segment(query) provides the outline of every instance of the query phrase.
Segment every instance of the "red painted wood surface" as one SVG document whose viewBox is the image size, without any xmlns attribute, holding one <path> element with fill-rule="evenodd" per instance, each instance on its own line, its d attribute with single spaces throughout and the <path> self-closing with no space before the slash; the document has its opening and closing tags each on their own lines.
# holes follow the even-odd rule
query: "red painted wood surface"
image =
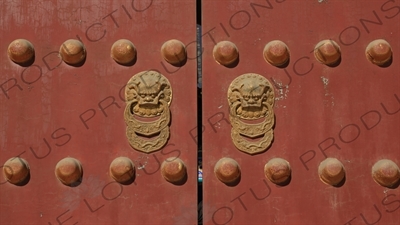
<svg viewBox="0 0 400 225">
<path fill-rule="evenodd" d="M 0 95 L 0 164 L 17 155 L 28 161 L 31 172 L 30 182 L 23 186 L 16 186 L 6 182 L 2 172 L 0 190 L 0 224 L 196 224 L 197 217 L 197 147 L 188 134 L 189 130 L 197 126 L 196 105 L 196 60 L 188 60 L 183 67 L 170 66 L 160 55 L 161 44 L 171 39 L 177 39 L 187 45 L 188 57 L 195 58 L 196 51 L 195 1 L 137 1 L 133 0 L 91 1 L 6 1 L 1 2 L 0 15 L 0 82 L 3 91 Z M 173 90 L 173 99 L 170 107 L 172 116 L 170 140 L 163 149 L 151 154 L 140 153 L 130 147 L 125 134 L 126 126 L 123 115 L 125 105 L 123 87 L 134 74 L 154 68 L 169 79 Z M 58 161 L 69 156 L 79 160 L 83 167 L 83 181 L 79 186 L 71 188 L 60 183 L 54 175 L 55 166 Z M 81 38 L 87 50 L 86 62 L 80 67 L 69 66 L 60 60 L 57 52 L 64 40 Z M 7 58 L 7 47 L 14 40 L 19 38 L 28 39 L 35 46 L 35 61 L 30 67 L 21 67 Z M 130 185 L 119 185 L 109 175 L 108 169 L 112 160 L 120 156 L 127 156 L 136 164 L 136 180 Z M 187 165 L 188 179 L 184 185 L 174 185 L 164 180 L 160 171 L 160 164 L 168 157 L 179 157 Z M 113 43 L 122 38 L 131 40 L 137 49 L 137 62 L 132 66 L 121 66 L 110 57 L 110 50 Z"/>
<path fill-rule="evenodd" d="M 203 1 L 203 126 L 203 194 L 204 224 L 344 224 L 400 224 L 400 188 L 384 188 L 373 181 L 370 168 L 380 159 L 389 159 L 400 165 L 399 149 L 400 121 L 400 65 L 399 61 L 400 47 L 400 1 L 272 1 Z M 227 96 L 228 88 L 232 80 L 244 73 L 257 73 L 269 79 L 274 85 L 276 99 L 274 109 L 276 120 L 273 143 L 265 153 L 249 155 L 236 149 L 231 140 L 231 129 Z M 340 187 L 332 187 L 321 182 L 318 176 L 318 165 L 327 157 L 335 157 L 343 163 L 346 173 L 346 182 Z M 285 186 L 274 185 L 264 176 L 263 167 L 271 158 L 285 158 L 293 168 L 291 182 Z M 231 157 L 239 163 L 242 173 L 240 183 L 232 187 L 225 185 L 216 178 L 213 171 L 215 163 L 222 157 Z M 370 41 L 382 38 L 389 42 L 393 52 L 393 63 L 385 68 L 374 65 L 366 59 L 365 50 Z M 313 50 L 317 43 L 325 39 L 330 39 L 340 44 L 342 55 L 341 63 L 334 68 L 318 63 L 313 54 Z M 263 58 L 263 48 L 271 40 L 281 40 L 288 45 L 291 57 L 287 68 L 279 68 L 269 65 Z M 236 67 L 228 68 L 215 63 L 212 53 L 215 44 L 225 40 L 233 42 L 239 49 L 240 61 Z"/>
</svg>

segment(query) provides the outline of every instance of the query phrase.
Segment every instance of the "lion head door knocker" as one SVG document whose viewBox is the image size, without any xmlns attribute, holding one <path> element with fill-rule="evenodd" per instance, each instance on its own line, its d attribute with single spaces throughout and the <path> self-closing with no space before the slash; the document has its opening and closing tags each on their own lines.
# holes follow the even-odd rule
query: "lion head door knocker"
<svg viewBox="0 0 400 225">
<path fill-rule="evenodd" d="M 130 144 L 136 150 L 148 153 L 156 151 L 162 148 L 168 141 L 170 133 L 169 126 L 171 118 L 169 106 L 172 99 L 172 90 L 168 79 L 161 74 L 155 71 L 143 71 L 133 76 L 128 82 L 125 89 L 126 108 L 124 114 L 125 121 L 127 125 L 126 134 Z"/>
<path fill-rule="evenodd" d="M 260 75 L 252 73 L 248 73 L 240 76 L 233 80 L 229 87 L 228 94 L 228 98 L 230 110 L 230 119 L 232 127 L 231 134 L 232 140 L 235 146 L 240 150 L 249 154 L 255 154 L 265 151 L 270 145 L 273 139 L 274 111 L 273 113 L 274 95 L 274 91 L 272 85 L 267 79 Z"/>
</svg>

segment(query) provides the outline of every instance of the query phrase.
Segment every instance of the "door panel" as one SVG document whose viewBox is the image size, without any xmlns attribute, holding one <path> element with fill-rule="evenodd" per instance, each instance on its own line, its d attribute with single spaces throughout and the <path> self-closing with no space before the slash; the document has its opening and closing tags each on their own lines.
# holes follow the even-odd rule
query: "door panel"
<svg viewBox="0 0 400 225">
<path fill-rule="evenodd" d="M 196 105 L 196 46 L 195 1 L 126 1 L 114 0 L 110 1 L 3 1 L 1 9 L 1 89 L 1 111 L 0 160 L 8 176 L 1 172 L 0 199 L 0 224 L 193 224 L 197 224 L 197 147 L 187 132 L 197 126 Z M 140 132 L 134 128 L 127 132 L 127 126 L 137 120 L 141 127 L 165 115 L 170 111 L 169 126 L 162 125 L 153 132 Z M 8 56 L 9 45 L 16 39 L 27 39 L 34 47 L 34 59 L 29 60 L 33 49 L 22 40 L 15 45 L 27 48 L 12 53 L 15 64 Z M 129 101 L 125 103 L 125 86 L 134 75 L 149 70 L 137 78 L 129 88 Z M 155 145 L 164 128 L 169 131 L 163 142 L 154 150 L 145 146 Z M 141 144 L 131 147 L 126 135 L 135 135 L 136 140 L 142 140 Z M 161 55 L 161 48 L 168 40 L 178 39 L 185 47 L 178 42 L 168 42 L 165 55 Z M 124 41 L 111 53 L 112 44 L 121 39 L 128 39 L 131 43 Z M 143 112 L 153 116 L 146 116 L 134 110 L 134 105 L 140 106 L 142 100 Z M 161 107 L 161 101 L 172 96 L 169 106 Z M 123 117 L 127 103 L 133 108 L 128 107 L 129 118 Z M 60 47 L 65 48 L 64 56 L 59 56 Z M 30 171 L 29 176 L 23 180 L 28 166 Z M 87 56 L 83 61 L 79 61 L 85 50 Z M 169 163 L 164 167 L 160 166 L 167 158 Z M 64 42 L 70 39 L 74 39 L 73 44 Z M 159 74 L 169 81 L 168 85 Z M 186 177 L 182 165 L 186 166 Z M 8 183 L 6 178 L 17 184 Z M 111 54 L 119 63 L 112 59 Z"/>
<path fill-rule="evenodd" d="M 204 1 L 202 6 L 203 18 L 202 53 L 203 81 L 203 219 L 206 224 L 398 224 L 400 212 L 399 207 L 400 194 L 398 186 L 399 166 L 400 101 L 399 62 L 397 55 L 400 49 L 399 1 L 270 1 Z M 387 42 L 391 46 L 392 58 L 388 47 Z M 268 101 L 273 96 L 273 101 Z"/>
</svg>

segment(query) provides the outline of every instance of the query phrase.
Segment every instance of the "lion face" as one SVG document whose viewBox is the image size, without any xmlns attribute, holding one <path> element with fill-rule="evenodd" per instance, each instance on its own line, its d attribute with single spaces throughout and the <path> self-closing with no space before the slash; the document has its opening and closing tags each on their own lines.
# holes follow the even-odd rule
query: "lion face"
<svg viewBox="0 0 400 225">
<path fill-rule="evenodd" d="M 271 100 L 273 103 L 273 91 L 270 85 L 266 79 L 258 75 L 246 74 L 245 76 L 239 77 L 233 81 L 231 85 L 229 90 L 228 97 L 231 107 L 236 107 L 236 115 L 243 119 L 256 119 L 267 116 L 268 112 L 267 104 L 271 104 Z"/>
<path fill-rule="evenodd" d="M 131 79 L 126 88 L 126 101 L 132 103 L 132 109 L 131 113 L 139 116 L 146 117 L 152 117 L 162 115 L 164 108 L 163 104 L 169 104 L 172 98 L 172 94 L 169 82 L 163 77 L 158 73 L 154 71 L 145 71 Z"/>
</svg>

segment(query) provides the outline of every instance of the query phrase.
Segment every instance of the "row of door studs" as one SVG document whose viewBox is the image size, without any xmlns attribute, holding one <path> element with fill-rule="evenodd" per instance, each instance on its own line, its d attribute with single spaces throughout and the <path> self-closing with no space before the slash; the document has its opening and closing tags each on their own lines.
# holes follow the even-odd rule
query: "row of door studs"
<svg viewBox="0 0 400 225">
<path fill-rule="evenodd" d="M 390 66 L 392 59 L 392 49 L 389 43 L 383 39 L 378 39 L 369 43 L 365 50 L 366 59 L 374 64 L 383 67 Z M 273 40 L 265 45 L 263 52 L 263 56 L 266 62 L 277 67 L 286 67 L 289 62 L 290 56 L 290 52 L 288 46 L 283 42 L 279 40 Z M 33 64 L 35 52 L 33 44 L 25 39 L 15 39 L 8 47 L 8 57 L 14 62 L 23 66 Z M 314 55 L 317 61 L 328 66 L 337 66 L 341 60 L 341 52 L 340 47 L 334 40 L 322 40 L 314 47 Z M 86 49 L 83 43 L 78 40 L 73 39 L 69 39 L 62 44 L 59 50 L 60 56 L 65 63 L 74 66 L 81 66 L 85 62 L 86 56 Z M 221 41 L 214 46 L 213 51 L 213 57 L 218 64 L 228 67 L 232 67 L 236 66 L 239 60 L 239 50 L 235 44 L 229 41 Z M 187 59 L 186 47 L 180 40 L 172 39 L 165 42 L 161 48 L 161 54 L 165 61 L 177 67 L 184 65 Z M 113 44 L 111 48 L 111 56 L 118 64 L 125 65 L 133 65 L 136 61 L 137 50 L 131 41 L 124 39 L 120 39 Z"/>
<path fill-rule="evenodd" d="M 383 159 L 376 162 L 372 168 L 372 177 L 376 183 L 382 186 L 390 188 L 398 186 L 400 179 L 400 169 L 396 163 L 387 159 Z M 83 171 L 82 165 L 77 159 L 70 157 L 66 157 L 58 162 L 55 168 L 55 175 L 60 182 L 67 186 L 75 186 L 79 185 L 82 179 Z M 336 158 L 327 158 L 320 163 L 318 170 L 319 177 L 322 182 L 329 185 L 338 187 L 344 185 L 346 174 L 345 169 L 342 163 Z M 28 163 L 25 159 L 18 157 L 13 157 L 6 161 L 3 167 L 3 172 L 7 181 L 13 184 L 21 186 L 26 184 L 29 180 L 30 176 L 30 168 Z M 264 174 L 272 183 L 283 186 L 289 184 L 291 179 L 291 166 L 287 160 L 280 158 L 273 158 L 266 163 L 264 167 Z M 235 159 L 224 157 L 215 164 L 214 171 L 215 176 L 222 182 L 229 186 L 234 186 L 239 183 L 241 175 L 241 170 L 239 165 Z M 109 168 L 109 175 L 117 182 L 124 184 L 131 184 L 135 178 L 135 165 L 128 157 L 118 157 L 113 160 Z M 172 157 L 165 160 L 161 165 L 161 173 L 165 180 L 171 183 L 179 185 L 185 183 L 187 178 L 186 166 L 182 159 Z"/>
</svg>

